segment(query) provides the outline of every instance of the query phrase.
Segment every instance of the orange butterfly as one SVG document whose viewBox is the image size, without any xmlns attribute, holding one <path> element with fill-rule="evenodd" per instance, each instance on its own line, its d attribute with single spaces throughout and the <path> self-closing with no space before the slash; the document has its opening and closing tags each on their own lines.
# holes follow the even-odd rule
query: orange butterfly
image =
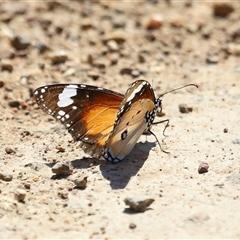
<svg viewBox="0 0 240 240">
<path fill-rule="evenodd" d="M 143 132 L 147 131 L 154 135 L 151 131 L 150 128 L 153 123 L 157 111 L 161 109 L 161 98 L 155 98 L 154 92 L 149 82 L 142 80 L 137 80 L 131 84 L 125 95 L 106 89 L 88 85 L 79 84 L 59 84 L 44 86 L 39 88 L 34 91 L 34 96 L 38 105 L 42 110 L 61 122 L 68 130 L 75 141 L 81 141 L 80 145 L 85 152 L 95 157 L 100 157 L 101 155 L 107 160 L 114 163 L 122 161 L 130 152 Z M 164 120 L 157 123 L 167 122 L 170 120 Z M 192 83 L 188 85 L 197 86 Z"/>
</svg>

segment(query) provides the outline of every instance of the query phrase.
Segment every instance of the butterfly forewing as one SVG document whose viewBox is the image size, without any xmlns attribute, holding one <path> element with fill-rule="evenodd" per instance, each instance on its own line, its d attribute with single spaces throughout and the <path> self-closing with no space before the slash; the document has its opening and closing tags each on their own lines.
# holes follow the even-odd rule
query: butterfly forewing
<svg viewBox="0 0 240 240">
<path fill-rule="evenodd" d="M 142 80 L 140 80 L 133 83 L 130 87 L 125 95 L 123 100 L 119 109 L 118 116 L 114 126 L 113 132 L 111 133 L 109 138 L 104 148 L 103 153 L 104 158 L 109 161 L 116 162 L 122 161 L 129 153 L 135 145 L 142 133 L 149 128 L 153 121 L 157 110 L 161 103 L 159 99 L 155 99 L 154 93 L 149 83 Z"/>
<path fill-rule="evenodd" d="M 101 153 L 104 145 L 109 137 L 109 135 L 112 130 L 123 95 L 109 90 L 87 85 L 78 85 L 74 84 L 70 85 L 64 84 L 59 84 L 55 85 L 51 85 L 42 87 L 35 90 L 34 94 L 36 101 L 41 109 L 61 122 L 67 128 L 69 132 L 76 141 L 80 140 L 82 148 L 88 153 L 94 156 L 99 156 Z"/>
</svg>

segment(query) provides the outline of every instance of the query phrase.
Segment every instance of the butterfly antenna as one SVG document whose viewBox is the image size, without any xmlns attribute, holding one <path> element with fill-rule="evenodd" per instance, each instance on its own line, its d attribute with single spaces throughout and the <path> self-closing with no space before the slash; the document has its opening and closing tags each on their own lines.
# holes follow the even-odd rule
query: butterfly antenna
<svg viewBox="0 0 240 240">
<path fill-rule="evenodd" d="M 186 87 L 193 86 L 197 88 L 199 87 L 195 84 L 189 84 L 185 85 L 181 87 L 171 90 L 166 92 L 159 96 L 161 97 L 167 94 L 181 89 Z"/>
</svg>

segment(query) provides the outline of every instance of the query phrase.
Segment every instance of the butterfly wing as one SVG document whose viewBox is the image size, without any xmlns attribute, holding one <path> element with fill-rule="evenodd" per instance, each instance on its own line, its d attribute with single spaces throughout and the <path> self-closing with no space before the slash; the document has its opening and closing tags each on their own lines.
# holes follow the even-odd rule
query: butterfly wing
<svg viewBox="0 0 240 240">
<path fill-rule="evenodd" d="M 130 152 L 135 145 L 141 135 L 145 130 L 149 128 L 153 121 L 157 110 L 162 102 L 158 99 L 155 99 L 154 93 L 149 83 L 143 80 L 140 80 L 133 83 L 128 90 L 123 100 L 119 109 L 118 116 L 114 126 L 113 132 L 111 133 L 103 151 L 103 157 L 107 160 L 113 162 L 118 162 L 123 160 Z"/>
<path fill-rule="evenodd" d="M 102 149 L 106 142 L 113 128 L 117 113 L 123 97 L 120 93 L 115 92 L 105 89 L 93 86 L 80 84 L 81 85 L 71 84 L 58 84 L 41 87 L 34 91 L 34 96 L 38 105 L 42 110 L 61 122 L 68 130 L 75 141 L 81 141 L 80 145 L 86 153 L 88 153 L 93 156 L 99 157 L 101 155 Z"/>
<path fill-rule="evenodd" d="M 146 129 L 147 128 L 146 115 L 149 110 L 153 110 L 154 106 L 153 102 L 147 99 L 143 99 L 133 103 L 131 107 L 127 110 L 123 116 L 121 121 L 114 128 L 113 134 L 110 137 L 106 145 L 105 144 L 104 152 L 103 156 L 109 161 L 116 162 L 122 161 L 130 152 L 135 145 L 139 138 Z"/>
</svg>

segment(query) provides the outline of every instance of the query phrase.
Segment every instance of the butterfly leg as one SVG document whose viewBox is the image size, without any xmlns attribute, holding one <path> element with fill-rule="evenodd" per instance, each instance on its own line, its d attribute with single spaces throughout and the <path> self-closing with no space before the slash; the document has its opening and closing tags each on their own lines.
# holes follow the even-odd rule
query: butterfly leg
<svg viewBox="0 0 240 240">
<path fill-rule="evenodd" d="M 158 143 L 161 150 L 161 151 L 165 153 L 170 154 L 170 152 L 164 150 L 161 145 L 156 135 L 150 130 L 148 130 L 149 133 L 153 135 Z"/>
<path fill-rule="evenodd" d="M 148 132 L 154 136 L 160 147 L 161 151 L 165 153 L 169 154 L 171 153 L 164 150 L 163 149 L 156 135 L 149 129 L 148 128 Z M 154 125 L 167 122 L 167 123 L 164 128 L 163 133 L 164 136 L 166 136 L 165 133 L 166 128 L 169 126 L 169 119 L 167 119 L 162 121 L 156 122 L 155 122 L 151 125 Z"/>
<path fill-rule="evenodd" d="M 167 122 L 167 123 L 164 128 L 163 132 L 163 136 L 167 137 L 166 136 L 168 135 L 165 135 L 165 131 L 166 129 L 169 125 L 169 119 L 168 119 L 161 121 L 152 123 L 152 125 L 156 125 L 162 123 Z"/>
</svg>

